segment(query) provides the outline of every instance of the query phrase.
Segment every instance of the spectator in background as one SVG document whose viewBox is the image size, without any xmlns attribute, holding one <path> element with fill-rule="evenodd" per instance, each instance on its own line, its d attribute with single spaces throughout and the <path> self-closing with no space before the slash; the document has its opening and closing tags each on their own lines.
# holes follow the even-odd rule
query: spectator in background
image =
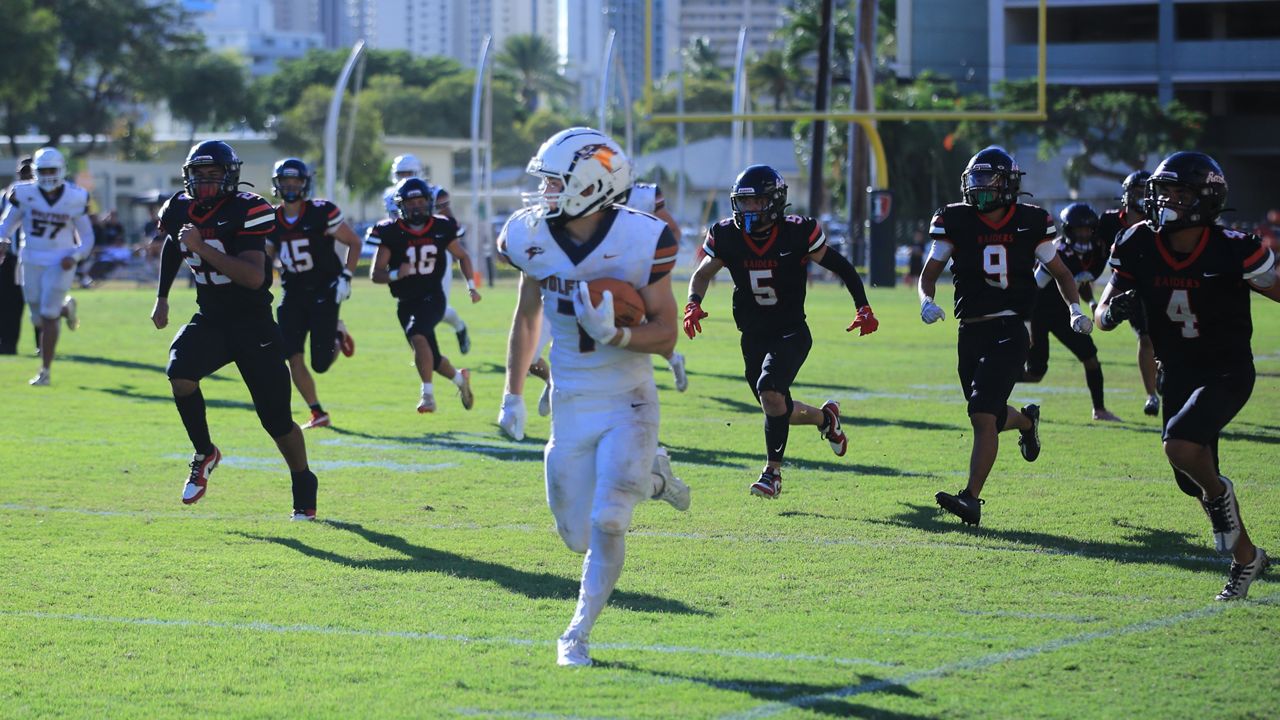
<svg viewBox="0 0 1280 720">
<path fill-rule="evenodd" d="M 1280 209 L 1273 209 L 1267 212 L 1265 220 L 1259 224 L 1257 232 L 1262 241 L 1263 246 L 1274 251 L 1280 243 Z"/>
<path fill-rule="evenodd" d="M 124 228 L 118 218 L 117 213 L 114 209 L 97 219 L 94 227 L 96 242 L 95 251 L 92 258 L 81 264 L 79 271 L 81 288 L 89 289 L 95 281 L 102 279 L 116 267 L 128 263 L 131 254 L 127 247 Z"/>
<path fill-rule="evenodd" d="M 0 355 L 11 355 L 16 354 L 22 323 L 23 308 L 25 304 L 21 287 L 17 277 L 18 254 L 16 250 L 20 240 L 15 236 L 14 251 L 7 253 L 0 263 Z M 33 181 L 32 158 L 28 156 L 20 159 L 16 169 L 15 182 Z M 0 216 L 4 211 L 11 186 L 0 193 Z"/>
<path fill-rule="evenodd" d="M 927 240 L 924 229 L 916 229 L 913 233 L 912 241 L 909 247 L 908 270 L 903 284 L 915 285 L 924 266 L 925 248 Z"/>
</svg>

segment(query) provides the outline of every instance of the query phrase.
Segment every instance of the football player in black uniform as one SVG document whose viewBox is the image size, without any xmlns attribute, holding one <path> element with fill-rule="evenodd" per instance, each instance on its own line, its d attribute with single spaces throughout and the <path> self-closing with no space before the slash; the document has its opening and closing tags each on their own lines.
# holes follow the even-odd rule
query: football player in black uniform
<svg viewBox="0 0 1280 720">
<path fill-rule="evenodd" d="M 1093 407 L 1092 416 L 1094 420 L 1115 421 L 1121 420 L 1106 409 L 1104 397 L 1104 378 L 1094 342 L 1090 336 L 1072 331 L 1068 309 L 1056 285 L 1049 285 L 1052 276 L 1044 264 L 1038 264 L 1035 276 L 1038 287 L 1031 322 L 1031 342 L 1022 382 L 1038 383 L 1047 372 L 1049 360 L 1049 337 L 1051 333 L 1070 350 L 1083 365 Z M 1057 254 L 1074 278 L 1081 298 L 1092 299 L 1091 283 L 1105 270 L 1110 245 L 1102 245 L 1095 234 L 1099 219 L 1092 207 L 1085 203 L 1072 203 L 1060 212 L 1061 234 L 1055 244 Z"/>
<path fill-rule="evenodd" d="M 0 248 L 0 355 L 12 355 L 17 353 L 22 324 L 23 309 L 26 305 L 17 274 L 19 242 L 15 236 L 15 242 Z M 33 160 L 31 156 L 21 158 L 17 166 L 15 183 L 34 180 Z M 2 215 L 7 203 L 6 199 L 13 186 L 11 185 L 0 192 L 0 215 Z M 35 328 L 37 335 L 37 348 L 39 344 L 38 334 L 39 329 L 38 324 Z"/>
<path fill-rule="evenodd" d="M 1230 230 L 1215 223 L 1227 199 L 1227 182 L 1219 165 L 1210 156 L 1196 152 L 1177 152 L 1164 159 L 1152 174 L 1147 192 L 1147 220 L 1127 230 L 1115 246 L 1110 263 L 1114 271 L 1095 314 L 1101 329 L 1110 330 L 1139 312 L 1143 312 L 1163 377 L 1163 446 L 1181 491 L 1199 500 L 1211 521 L 1216 550 L 1233 555 L 1228 581 L 1217 600 L 1245 598 L 1251 583 L 1264 573 L 1270 561 L 1264 551 L 1254 545 L 1244 527 L 1232 482 L 1220 474 L 1218 443 L 1221 431 L 1243 407 L 1252 393 L 1255 377 L 1251 345 L 1251 291 L 1280 303 L 1280 290 L 1273 253 L 1255 235 Z"/>
<path fill-rule="evenodd" d="M 962 203 L 951 204 L 935 212 L 929 232 L 935 240 L 919 281 L 922 321 L 933 324 L 946 316 L 934 300 L 937 279 L 950 261 L 955 287 L 954 311 L 958 321 L 958 372 L 974 434 L 967 487 L 955 495 L 939 491 L 935 497 L 938 504 L 968 524 L 979 525 L 983 500 L 979 497 L 998 453 L 998 432 L 1011 428 L 1019 430 L 1019 443 L 1024 460 L 1033 461 L 1039 456 L 1039 406 L 1032 404 L 1018 410 L 1007 405 L 1008 396 L 1023 372 L 1029 341 L 1024 323 L 1032 307 L 1036 288 L 1034 268 L 1038 260 L 1047 268 L 1069 306 L 1071 328 L 1080 334 L 1092 331 L 1092 320 L 1081 311 L 1075 279 L 1054 250 L 1055 226 L 1049 213 L 1037 206 L 1017 202 L 1022 174 L 1011 154 L 993 145 L 972 156 L 962 176 Z"/>
<path fill-rule="evenodd" d="M 273 193 L 283 201 L 276 211 L 274 232 L 267 238 L 268 250 L 274 252 L 280 265 L 283 296 L 276 315 L 285 341 L 285 350 L 294 384 L 311 411 L 311 418 L 302 428 L 328 427 L 332 421 L 319 402 L 315 384 L 304 359 L 304 346 L 310 334 L 311 367 L 317 373 L 326 373 L 340 351 L 347 356 L 354 354 L 354 341 L 339 318 L 339 305 L 350 296 L 352 275 L 360 256 L 361 240 L 344 221 L 341 209 L 328 200 L 310 200 L 312 177 L 307 165 L 298 158 L 286 158 L 276 163 L 273 170 Z M 345 266 L 338 256 L 335 240 L 346 247 Z"/>
<path fill-rule="evenodd" d="M 181 500 L 192 505 L 204 496 L 210 475 L 222 456 L 210 438 L 200 380 L 234 361 L 250 392 L 262 426 L 276 442 L 292 474 L 294 520 L 313 520 L 316 512 L 317 478 L 309 469 L 302 431 L 291 419 L 289 378 L 280 330 L 271 316 L 270 267 L 264 240 L 274 229 L 275 211 L 260 195 L 238 191 L 241 162 L 229 144 L 207 140 L 192 147 L 182 168 L 185 191 L 173 195 L 161 210 L 158 225 L 164 239 L 157 297 L 151 320 L 159 330 L 168 325 L 168 293 L 180 265 L 185 259 L 196 282 L 198 312 L 179 331 L 170 348 L 168 372 L 178 411 L 195 450 Z"/>
<path fill-rule="evenodd" d="M 395 191 L 395 202 L 399 211 L 399 218 L 383 220 L 369 230 L 367 242 L 377 247 L 377 253 L 371 268 L 371 278 L 375 283 L 388 284 L 392 295 L 398 299 L 397 314 L 402 328 L 415 353 L 415 362 L 422 381 L 420 401 L 417 407 L 419 413 L 433 413 L 436 407 L 432 382 L 433 371 L 449 379 L 458 387 L 464 408 L 470 410 L 474 403 L 467 369 L 456 370 L 439 349 L 434 328 L 442 319 L 447 304 L 441 280 L 450 267 L 448 253 L 457 258 L 473 303 L 481 301 L 475 286 L 471 260 L 459 239 L 463 233 L 454 220 L 442 215 L 433 215 L 433 189 L 421 178 L 411 177 L 400 182 Z"/>
<path fill-rule="evenodd" d="M 1144 207 L 1149 173 L 1145 171 L 1135 171 L 1127 176 L 1122 183 L 1122 207 L 1105 211 L 1100 218 L 1097 233 L 1099 240 L 1107 245 L 1108 252 L 1124 231 L 1146 219 Z M 1147 397 L 1143 410 L 1146 415 L 1154 416 L 1159 413 L 1159 396 L 1157 392 L 1157 371 L 1152 342 L 1146 330 L 1144 313 L 1135 313 L 1130 319 L 1130 325 L 1138 339 L 1137 362 Z"/>
<path fill-rule="evenodd" d="M 787 204 L 787 185 L 777 170 L 765 165 L 751 165 L 736 178 L 730 197 L 733 215 L 709 227 L 702 249 L 706 253 L 692 277 L 682 325 L 691 340 L 701 331 L 700 321 L 709 315 L 700 306 L 711 281 L 721 268 L 728 267 L 734 286 L 732 300 L 734 320 L 740 332 L 746 379 L 763 410 L 767 463 L 759 479 L 749 487 L 752 495 L 773 499 L 781 493 L 781 466 L 791 425 L 816 425 L 837 456 L 845 455 L 848 440 L 841 428 L 838 402 L 829 399 L 820 409 L 793 400 L 789 389 L 811 349 L 812 340 L 804 312 L 808 262 L 813 261 L 839 276 L 853 297 L 857 315 L 847 330 L 859 329 L 860 336 L 870 334 L 878 328 L 862 282 L 853 266 L 840 253 L 828 250 L 823 230 L 814 219 L 784 214 Z"/>
</svg>

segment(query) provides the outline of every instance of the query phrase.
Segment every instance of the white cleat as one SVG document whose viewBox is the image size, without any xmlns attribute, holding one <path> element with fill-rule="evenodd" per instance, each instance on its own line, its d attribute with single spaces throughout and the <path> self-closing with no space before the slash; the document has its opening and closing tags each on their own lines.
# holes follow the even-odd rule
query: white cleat
<svg viewBox="0 0 1280 720">
<path fill-rule="evenodd" d="M 659 447 L 654 460 L 651 472 L 664 480 L 662 490 L 651 499 L 666 501 L 678 511 L 687 511 L 691 504 L 691 491 L 688 485 L 673 475 L 668 454 L 665 448 Z"/>
<path fill-rule="evenodd" d="M 29 381 L 29 385 L 34 386 L 50 386 L 50 374 L 48 369 L 41 369 L 40 372 Z"/>
<path fill-rule="evenodd" d="M 1218 476 L 1225 488 L 1224 493 L 1218 497 L 1210 500 L 1202 500 L 1202 505 L 1211 522 L 1216 552 L 1227 554 L 1233 552 L 1241 534 L 1242 522 L 1232 482 L 1224 476 Z"/>
<path fill-rule="evenodd" d="M 1219 601 L 1229 601 L 1247 598 L 1249 588 L 1253 581 L 1262 576 L 1270 564 L 1270 559 L 1262 548 L 1258 547 L 1253 561 L 1247 564 L 1238 563 L 1233 561 L 1230 567 L 1228 582 L 1224 588 L 1215 598 Z"/>
<path fill-rule="evenodd" d="M 433 394 L 423 394 L 417 407 L 417 413 L 432 413 L 436 410 L 436 405 Z"/>
<path fill-rule="evenodd" d="M 294 510 L 291 516 L 291 521 L 311 522 L 316 520 L 315 511 Z"/>
<path fill-rule="evenodd" d="M 72 296 L 66 296 L 62 308 L 68 329 L 74 331 L 78 329 L 80 325 L 77 312 L 77 301 Z"/>
<path fill-rule="evenodd" d="M 593 664 L 589 652 L 589 643 L 585 640 L 581 640 L 575 637 L 560 637 L 557 641 L 557 665 L 563 667 L 587 667 Z"/>
<path fill-rule="evenodd" d="M 675 386 L 678 392 L 685 392 L 688 387 L 688 381 L 685 363 L 685 358 L 683 354 L 674 351 L 668 361 L 671 371 L 674 377 Z"/>
<path fill-rule="evenodd" d="M 551 412 L 551 384 L 548 382 L 544 387 L 539 399 L 538 406 L 538 413 L 540 417 L 547 417 Z"/>
</svg>

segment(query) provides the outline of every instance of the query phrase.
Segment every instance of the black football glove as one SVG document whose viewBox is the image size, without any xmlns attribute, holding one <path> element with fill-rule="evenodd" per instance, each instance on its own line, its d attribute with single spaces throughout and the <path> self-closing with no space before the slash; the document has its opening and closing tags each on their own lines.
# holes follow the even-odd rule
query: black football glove
<svg viewBox="0 0 1280 720">
<path fill-rule="evenodd" d="M 1138 299 L 1134 290 L 1129 290 L 1118 294 L 1110 298 L 1108 309 L 1104 312 L 1104 319 L 1107 325 L 1114 327 L 1133 316 L 1138 304 Z"/>
</svg>

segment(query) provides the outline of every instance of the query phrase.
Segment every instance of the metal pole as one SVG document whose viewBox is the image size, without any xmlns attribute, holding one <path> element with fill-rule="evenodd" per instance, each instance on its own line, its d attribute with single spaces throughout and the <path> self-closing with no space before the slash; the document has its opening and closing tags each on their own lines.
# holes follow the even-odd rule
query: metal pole
<svg viewBox="0 0 1280 720">
<path fill-rule="evenodd" d="M 607 116 L 609 97 L 609 81 L 616 31 L 611 29 L 608 34 L 601 69 L 602 73 L 601 78 L 600 94 L 598 104 L 598 129 L 602 132 L 608 133 Z"/>
<path fill-rule="evenodd" d="M 817 82 L 814 107 L 815 112 L 823 112 L 827 109 L 830 61 L 833 0 L 823 0 L 822 4 L 818 51 Z M 825 152 L 825 121 L 818 119 L 812 123 L 812 145 L 810 175 L 809 214 L 816 217 L 822 213 L 824 196 L 823 189 L 823 156 Z"/>
<path fill-rule="evenodd" d="M 733 112 L 738 115 L 745 112 L 743 97 L 744 93 L 743 78 L 745 56 L 746 36 L 747 30 L 745 26 L 740 26 L 736 51 L 732 102 Z M 734 120 L 731 126 L 731 173 L 735 175 L 742 170 L 743 120 Z"/>
<path fill-rule="evenodd" d="M 676 211 L 678 220 L 682 222 L 685 218 L 686 169 L 685 156 L 685 124 L 681 121 L 676 123 L 677 145 L 677 198 Z M 677 79 L 676 111 L 679 116 L 684 114 L 684 105 L 685 51 L 680 51 L 679 56 L 679 63 Z"/>
<path fill-rule="evenodd" d="M 471 155 L 470 206 L 468 210 L 468 222 L 472 230 L 473 238 L 480 226 L 481 176 L 480 148 L 482 141 L 481 134 L 482 106 L 484 95 L 484 88 L 491 46 L 492 35 L 484 35 L 477 64 L 471 111 Z"/>
<path fill-rule="evenodd" d="M 633 122 L 632 103 L 629 85 L 625 71 L 625 65 L 620 55 L 614 58 L 616 72 L 621 81 L 619 85 L 624 111 L 624 127 L 625 143 L 624 148 L 629 158 L 634 160 L 633 141 Z M 602 128 L 602 132 L 608 133 L 608 131 Z"/>
<path fill-rule="evenodd" d="M 334 197 L 337 171 L 337 140 L 338 120 L 344 91 L 356 62 L 364 52 L 365 44 L 363 40 L 359 40 L 355 44 L 335 84 L 326 119 L 324 141 L 325 197 L 330 198 Z"/>
<path fill-rule="evenodd" d="M 493 190 L 494 147 L 493 136 L 493 66 L 490 62 L 485 69 L 484 139 L 486 148 L 484 178 L 484 212 L 481 222 L 483 227 L 475 228 L 481 232 L 474 232 L 469 250 L 471 256 L 477 258 L 482 257 L 481 243 L 484 243 L 484 250 L 488 249 L 494 213 L 492 204 Z"/>
</svg>

